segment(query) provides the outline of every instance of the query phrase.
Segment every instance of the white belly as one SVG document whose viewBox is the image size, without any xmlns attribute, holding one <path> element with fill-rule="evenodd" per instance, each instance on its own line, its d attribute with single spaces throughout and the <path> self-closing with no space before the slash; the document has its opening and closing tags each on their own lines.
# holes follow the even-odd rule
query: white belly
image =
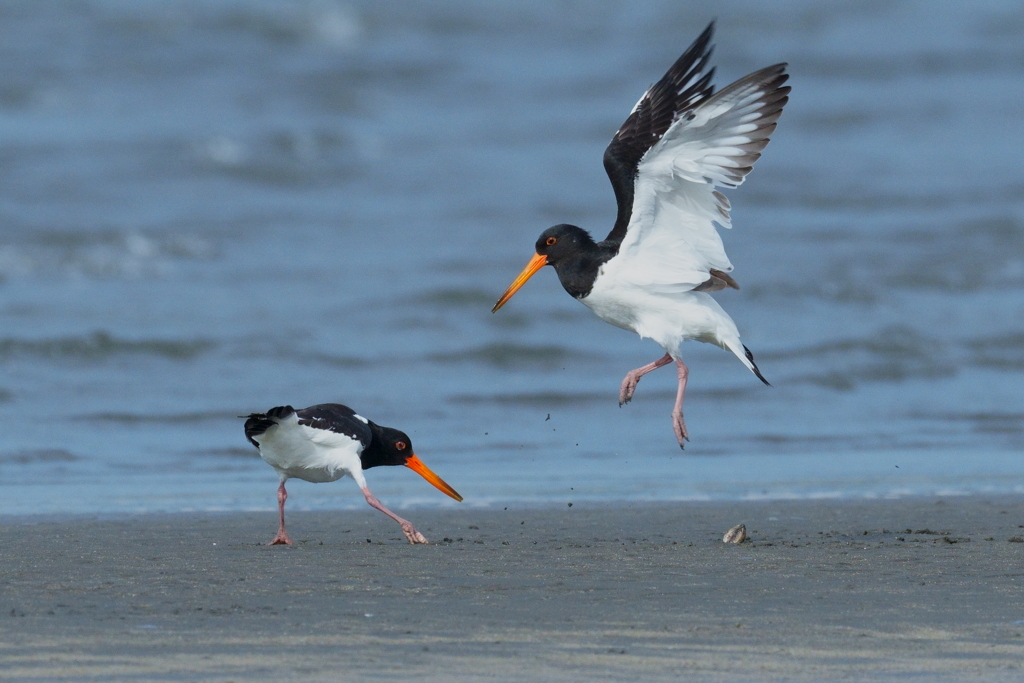
<svg viewBox="0 0 1024 683">
<path fill-rule="evenodd" d="M 260 456 L 284 478 L 296 478 L 315 483 L 333 482 L 350 473 L 362 486 L 362 465 L 359 455 L 362 449 L 362 443 L 345 435 L 297 424 L 297 416 L 293 414 L 278 425 L 270 428 L 263 434 L 253 437 L 259 444 Z"/>
<path fill-rule="evenodd" d="M 705 293 L 691 291 L 668 294 L 655 294 L 644 288 L 618 285 L 614 287 L 603 286 L 600 277 L 590 294 L 581 300 L 601 319 L 615 326 L 635 332 L 643 338 L 651 338 L 674 357 L 678 357 L 678 348 L 683 341 L 696 340 L 715 344 L 724 348 L 728 342 L 740 338 L 732 320 L 711 296 Z"/>
</svg>

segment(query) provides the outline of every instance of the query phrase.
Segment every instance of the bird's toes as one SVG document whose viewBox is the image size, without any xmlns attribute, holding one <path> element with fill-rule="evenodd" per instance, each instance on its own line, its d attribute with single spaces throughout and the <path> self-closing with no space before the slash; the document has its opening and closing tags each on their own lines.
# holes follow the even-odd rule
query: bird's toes
<svg viewBox="0 0 1024 683">
<path fill-rule="evenodd" d="M 426 538 L 410 524 L 407 526 L 403 525 L 402 528 L 404 533 L 410 544 L 429 544 Z"/>
<path fill-rule="evenodd" d="M 679 444 L 682 449 L 685 449 L 685 442 L 690 440 L 682 415 L 673 415 L 673 428 Z"/>
<path fill-rule="evenodd" d="M 631 381 L 628 377 L 622 382 L 620 387 L 619 402 L 620 407 L 625 404 L 630 402 L 636 387 L 636 382 Z"/>
</svg>

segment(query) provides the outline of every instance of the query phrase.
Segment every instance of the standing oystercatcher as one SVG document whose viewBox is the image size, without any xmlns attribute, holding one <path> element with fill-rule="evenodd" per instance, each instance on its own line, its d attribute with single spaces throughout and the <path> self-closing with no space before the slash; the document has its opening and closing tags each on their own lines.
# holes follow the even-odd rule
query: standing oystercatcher
<svg viewBox="0 0 1024 683">
<path fill-rule="evenodd" d="M 706 69 L 712 50 L 713 21 L 661 79 L 643 94 L 605 151 L 604 162 L 619 206 L 615 225 L 604 241 L 597 242 L 580 227 L 561 223 L 543 232 L 535 244 L 536 254 L 491 310 L 495 311 L 505 304 L 526 281 L 545 265 L 553 266 L 564 289 L 608 323 L 654 340 L 667 351 L 662 358 L 628 373 L 620 386 L 619 405 L 629 402 L 641 376 L 674 361 L 678 371 L 678 391 L 672 414 L 674 431 L 681 448 L 689 438 L 681 410 L 689 371 L 680 356 L 680 344 L 688 339 L 712 343 L 730 351 L 766 385 L 750 351 L 741 342 L 735 323 L 708 293 L 739 285 L 729 274 L 733 269 L 715 226 L 731 227 L 728 199 L 714 188 L 739 186 L 767 144 L 788 99 L 786 64 L 777 64 L 748 75 L 715 94 L 711 81 L 715 69 Z"/>
<path fill-rule="evenodd" d="M 289 406 L 275 407 L 264 414 L 252 413 L 244 425 L 246 438 L 259 450 L 261 457 L 277 471 L 280 477 L 278 493 L 279 515 L 279 530 L 270 545 L 293 543 L 285 529 L 284 508 L 287 497 L 285 482 L 292 477 L 315 483 L 333 482 L 349 474 L 360 487 L 368 504 L 395 520 L 411 544 L 429 542 L 409 522 L 387 509 L 368 489 L 362 470 L 374 467 L 403 465 L 412 469 L 444 493 L 458 501 L 462 501 L 462 496 L 424 465 L 414 453 L 411 441 L 405 433 L 373 423 L 346 406 L 338 404 L 321 404 L 298 410 Z"/>
</svg>

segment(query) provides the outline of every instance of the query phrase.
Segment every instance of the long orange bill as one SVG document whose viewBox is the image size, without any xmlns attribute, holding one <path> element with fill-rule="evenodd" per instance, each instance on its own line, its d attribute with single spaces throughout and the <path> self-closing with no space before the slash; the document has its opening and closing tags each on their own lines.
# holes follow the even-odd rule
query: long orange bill
<svg viewBox="0 0 1024 683">
<path fill-rule="evenodd" d="M 406 461 L 405 465 L 419 474 L 430 483 L 442 492 L 456 500 L 461 502 L 464 498 L 437 475 L 433 472 L 413 453 Z"/>
<path fill-rule="evenodd" d="M 537 272 L 547 264 L 547 257 L 540 254 L 535 254 L 531 260 L 523 270 L 517 277 L 497 302 L 492 309 L 492 313 L 499 309 Z"/>
</svg>

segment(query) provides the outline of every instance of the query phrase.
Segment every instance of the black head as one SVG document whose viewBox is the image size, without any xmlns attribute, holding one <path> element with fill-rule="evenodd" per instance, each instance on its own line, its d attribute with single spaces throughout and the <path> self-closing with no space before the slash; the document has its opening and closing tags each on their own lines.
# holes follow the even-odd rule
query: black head
<svg viewBox="0 0 1024 683">
<path fill-rule="evenodd" d="M 458 501 L 462 501 L 462 496 L 427 467 L 414 453 L 411 440 L 405 432 L 368 422 L 374 437 L 369 445 L 360 455 L 363 470 L 378 466 L 394 466 L 403 465 L 418 473 L 431 484 L 447 495 Z"/>
<path fill-rule="evenodd" d="M 546 257 L 546 264 L 554 266 L 568 258 L 593 250 L 597 246 L 588 232 L 576 226 L 568 224 L 559 224 L 544 231 L 538 239 L 535 245 L 536 254 Z"/>
<path fill-rule="evenodd" d="M 493 307 L 492 312 L 497 311 L 536 273 L 547 265 L 554 266 L 563 287 L 574 297 L 580 298 L 588 294 L 596 277 L 599 266 L 614 255 L 614 250 L 608 252 L 596 243 L 586 231 L 574 225 L 560 224 L 545 230 L 538 239 L 535 245 L 536 254 L 506 290 Z"/>
<path fill-rule="evenodd" d="M 373 438 L 369 446 L 364 449 L 360 456 L 364 470 L 379 466 L 395 466 L 406 465 L 408 460 L 415 455 L 411 441 L 407 434 L 399 430 L 380 426 L 370 422 Z"/>
</svg>

